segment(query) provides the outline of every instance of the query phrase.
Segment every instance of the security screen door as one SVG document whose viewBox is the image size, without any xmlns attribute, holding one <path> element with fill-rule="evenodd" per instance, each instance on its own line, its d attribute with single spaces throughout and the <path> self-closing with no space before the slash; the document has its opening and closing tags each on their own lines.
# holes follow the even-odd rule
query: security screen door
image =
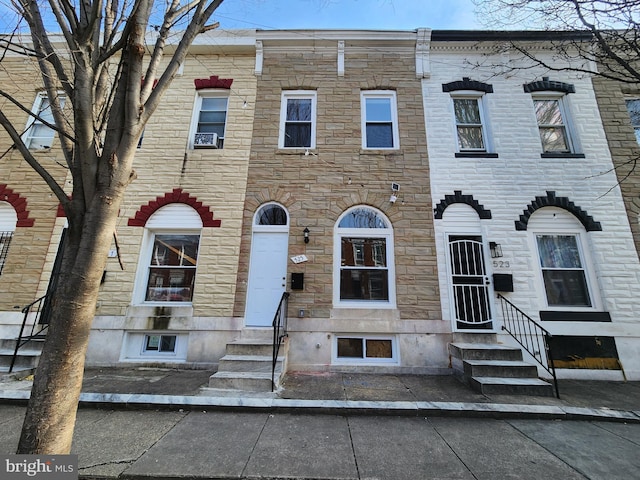
<svg viewBox="0 0 640 480">
<path fill-rule="evenodd" d="M 493 330 L 493 325 L 491 307 L 490 284 L 485 261 L 482 236 L 475 236 L 449 235 L 448 240 L 452 299 L 454 319 L 458 330 Z"/>
</svg>

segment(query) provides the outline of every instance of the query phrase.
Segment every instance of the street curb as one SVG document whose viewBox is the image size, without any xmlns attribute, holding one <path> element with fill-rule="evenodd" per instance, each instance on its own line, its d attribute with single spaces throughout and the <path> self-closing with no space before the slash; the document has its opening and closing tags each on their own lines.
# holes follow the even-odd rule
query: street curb
<svg viewBox="0 0 640 480">
<path fill-rule="evenodd" d="M 462 417 L 509 419 L 546 419 L 640 423 L 640 412 L 615 410 L 606 408 L 493 403 L 373 401 L 285 399 L 281 398 L 184 396 L 166 395 L 89 393 L 81 393 L 79 405 L 85 407 L 123 409 L 171 409 L 192 410 L 196 409 L 278 413 L 349 415 L 374 415 Z M 30 395 L 30 391 L 0 391 L 0 403 L 6 403 L 26 405 Z"/>
</svg>

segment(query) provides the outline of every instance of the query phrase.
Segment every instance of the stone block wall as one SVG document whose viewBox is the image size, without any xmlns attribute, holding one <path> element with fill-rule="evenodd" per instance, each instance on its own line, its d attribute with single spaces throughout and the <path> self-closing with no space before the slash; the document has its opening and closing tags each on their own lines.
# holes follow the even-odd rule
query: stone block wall
<svg viewBox="0 0 640 480">
<path fill-rule="evenodd" d="M 600 77 L 593 77 L 593 85 L 601 117 L 619 184 L 621 190 L 633 236 L 636 250 L 640 256 L 640 149 L 631 124 L 629 114 L 625 104 L 625 98 L 640 98 L 640 86 L 625 85 Z"/>
<path fill-rule="evenodd" d="M 135 218 L 137 212 L 149 203 L 172 194 L 175 188 L 209 208 L 220 226 L 206 226 L 202 228 L 193 301 L 193 316 L 230 317 L 232 313 L 240 242 L 240 233 L 255 100 L 254 56 L 250 54 L 229 56 L 203 53 L 189 55 L 184 65 L 182 74 L 176 77 L 158 109 L 146 127 L 143 140 L 134 163 L 137 178 L 128 189 L 119 217 L 118 238 L 125 270 L 121 269 L 117 258 L 109 258 L 105 280 L 101 288 L 98 315 L 126 315 L 128 306 L 137 303 L 133 296 L 138 269 L 144 231 L 144 226 L 129 226 L 129 220 Z M 207 78 L 213 75 L 233 80 L 229 94 L 224 149 L 193 149 L 188 147 L 190 129 L 196 97 L 194 79 Z M 143 275 L 136 280 L 141 283 L 147 282 Z"/>
<path fill-rule="evenodd" d="M 301 272 L 305 274 L 305 291 L 293 291 L 290 300 L 290 314 L 303 308 L 306 314 L 299 328 L 314 329 L 313 320 L 332 316 L 334 227 L 339 216 L 348 208 L 361 204 L 378 208 L 390 219 L 394 234 L 397 303 L 400 319 L 440 320 L 427 152 L 420 85 L 415 73 L 415 48 L 363 47 L 345 48 L 345 76 L 338 76 L 336 45 L 272 49 L 265 43 L 263 71 L 258 78 L 254 131 L 244 211 L 238 282 L 234 315 L 244 315 L 251 243 L 251 227 L 253 216 L 261 204 L 271 201 L 280 202 L 290 213 L 289 257 L 305 253 L 310 261 L 296 265 L 289 262 L 288 273 Z M 364 90 L 394 90 L 397 94 L 400 149 L 388 151 L 362 149 L 360 93 Z M 317 145 L 307 156 L 304 149 L 278 149 L 281 101 L 283 90 L 310 90 L 317 93 Z M 392 181 L 401 184 L 398 201 L 393 205 L 389 202 Z M 310 231 L 310 242 L 305 244 L 302 237 L 306 226 Z"/>
<path fill-rule="evenodd" d="M 6 202 L 18 213 L 18 223 L 10 245 L 6 262 L 0 276 L 0 312 L 16 312 L 45 293 L 52 265 L 46 261 L 56 221 L 58 202 L 45 182 L 24 159 L 18 150 L 12 147 L 13 143 L 5 130 L 0 128 L 0 202 Z M 0 83 L 4 92 L 10 95 L 18 102 L 30 110 L 42 87 L 37 62 L 5 51 L 0 72 Z M 50 172 L 57 183 L 68 188 L 68 171 L 56 135 L 51 148 L 33 152 L 36 160 Z M 0 102 L 3 113 L 14 122 L 15 129 L 20 133 L 26 129 L 29 115 L 4 97 Z"/>
</svg>

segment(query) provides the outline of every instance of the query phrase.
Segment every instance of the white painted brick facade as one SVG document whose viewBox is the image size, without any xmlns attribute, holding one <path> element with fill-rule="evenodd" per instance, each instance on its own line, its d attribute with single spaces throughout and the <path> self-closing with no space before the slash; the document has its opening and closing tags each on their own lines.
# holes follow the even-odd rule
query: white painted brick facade
<svg viewBox="0 0 640 480">
<path fill-rule="evenodd" d="M 640 378 L 640 362 L 632 353 L 640 341 L 640 324 L 637 317 L 637 295 L 640 285 L 640 269 L 624 206 L 615 175 L 590 78 L 572 75 L 566 72 L 548 72 L 538 69 L 525 69 L 508 76 L 493 76 L 489 69 L 475 69 L 469 66 L 478 62 L 490 63 L 484 55 L 471 50 L 448 50 L 440 44 L 431 48 L 432 76 L 423 81 L 424 98 L 433 206 L 456 190 L 471 196 L 492 213 L 492 219 L 480 221 L 485 242 L 493 241 L 501 244 L 504 256 L 500 260 L 509 262 L 510 268 L 494 269 L 488 273 L 513 273 L 515 291 L 505 296 L 536 320 L 539 311 L 548 309 L 541 281 L 537 255 L 531 234 L 526 231 L 516 231 L 514 223 L 536 196 L 546 196 L 546 191 L 554 191 L 558 197 L 567 197 L 602 225 L 602 230 L 585 233 L 592 261 L 591 268 L 602 303 L 595 309 L 611 312 L 611 324 L 573 324 L 566 322 L 545 322 L 545 327 L 558 334 L 616 336 L 619 355 L 628 378 Z M 577 153 L 584 153 L 585 158 L 541 158 L 541 147 L 531 94 L 524 92 L 522 85 L 544 77 L 575 85 L 576 92 L 567 95 Z M 498 154 L 499 158 L 455 158 L 457 143 L 451 94 L 443 92 L 442 85 L 464 77 L 493 85 L 494 92 L 484 94 L 485 124 L 489 131 L 491 151 Z M 443 318 L 452 319 L 447 265 L 444 220 L 435 220 L 436 238 Z M 626 324 L 621 331 L 618 324 Z"/>
</svg>

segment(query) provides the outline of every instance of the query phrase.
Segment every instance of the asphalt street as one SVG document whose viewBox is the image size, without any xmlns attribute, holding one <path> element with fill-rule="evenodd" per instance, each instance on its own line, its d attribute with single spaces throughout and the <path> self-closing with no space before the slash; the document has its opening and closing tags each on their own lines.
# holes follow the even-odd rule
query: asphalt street
<svg viewBox="0 0 640 480">
<path fill-rule="evenodd" d="M 78 414 L 72 452 L 79 455 L 80 478 L 105 479 L 162 479 L 185 478 L 218 479 L 395 479 L 399 480 L 416 479 L 584 479 L 621 480 L 640 479 L 640 423 L 554 420 L 518 420 L 512 419 L 305 414 L 190 410 L 121 410 L 81 408 Z M 0 452 L 14 454 L 25 410 L 24 406 L 0 404 Z"/>
</svg>

